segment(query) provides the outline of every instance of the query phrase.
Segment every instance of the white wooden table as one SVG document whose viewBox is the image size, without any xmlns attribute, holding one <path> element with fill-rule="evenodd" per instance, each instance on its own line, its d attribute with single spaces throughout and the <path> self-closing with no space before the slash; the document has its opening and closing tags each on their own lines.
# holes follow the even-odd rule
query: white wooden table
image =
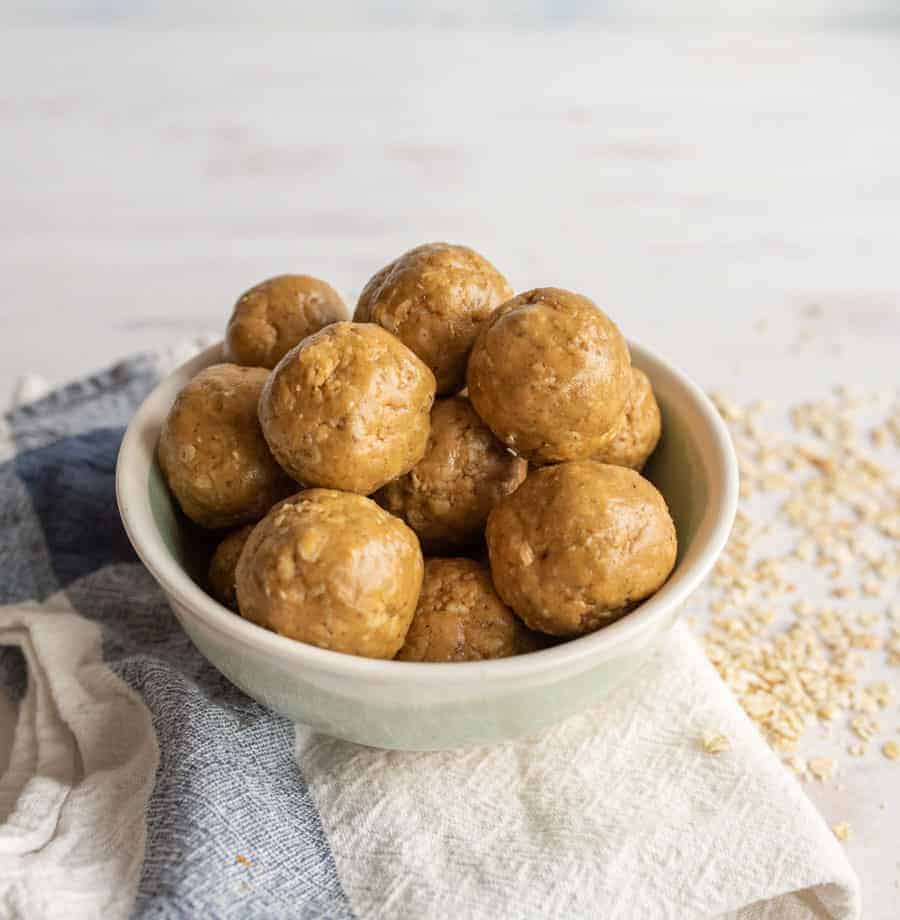
<svg viewBox="0 0 900 920">
<path fill-rule="evenodd" d="M 846 380 L 875 390 L 898 386 L 900 354 L 900 38 L 859 33 L 770 36 L 661 34 L 623 30 L 589 34 L 133 32 L 84 28 L 64 31 L 5 32 L 0 60 L 0 402 L 28 372 L 55 384 L 138 350 L 172 345 L 200 333 L 218 335 L 236 294 L 262 277 L 285 270 L 319 274 L 353 296 L 376 267 L 411 245 L 436 238 L 467 242 L 492 258 L 518 289 L 551 283 L 589 293 L 634 337 L 672 358 L 705 386 L 726 390 L 739 399 L 819 398 Z M 829 821 L 850 820 L 859 835 L 846 848 L 862 878 L 867 919 L 898 916 L 900 766 L 871 756 L 842 775 L 842 788 L 808 786 Z"/>
</svg>

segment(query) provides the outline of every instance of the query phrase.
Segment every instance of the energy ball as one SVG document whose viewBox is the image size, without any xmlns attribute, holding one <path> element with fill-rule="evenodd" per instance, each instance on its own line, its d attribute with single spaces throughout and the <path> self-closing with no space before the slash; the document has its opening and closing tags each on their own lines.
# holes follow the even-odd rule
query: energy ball
<svg viewBox="0 0 900 920">
<path fill-rule="evenodd" d="M 236 302 L 226 330 L 224 355 L 226 360 L 240 365 L 273 368 L 287 352 L 307 336 L 334 322 L 349 319 L 348 308 L 335 290 L 325 282 L 310 276 L 287 274 L 267 279 L 244 293 Z"/>
<path fill-rule="evenodd" d="M 424 662 L 442 662 L 484 660 L 512 656 L 521 651 L 527 630 L 513 613 L 496 594 L 487 568 L 473 560 L 465 558 L 430 558 L 425 563 L 425 574 L 419 601 L 405 641 L 397 656 L 398 660 Z"/>
<path fill-rule="evenodd" d="M 605 463 L 641 470 L 656 447 L 661 435 L 661 417 L 660 410 L 647 375 L 637 368 L 631 367 L 632 382 L 629 399 L 624 414 L 616 426 L 613 438 L 592 458 Z"/>
<path fill-rule="evenodd" d="M 374 658 L 392 658 L 402 646 L 415 610 L 423 578 L 423 559 L 416 535 L 401 521 L 364 496 L 324 489 L 311 489 L 298 493 L 279 504 L 254 528 L 239 559 L 236 576 L 238 605 L 242 616 L 281 635 L 323 648 Z"/>
<path fill-rule="evenodd" d="M 589 298 L 557 288 L 540 288 L 522 294 L 505 303 L 481 328 L 468 363 L 468 395 L 477 412 L 504 444 L 536 464 L 590 458 L 610 440 L 627 403 L 631 385 L 630 358 L 626 342 L 616 326 Z"/>
<path fill-rule="evenodd" d="M 277 464 L 264 439 L 257 414 L 257 405 L 268 375 L 266 369 L 241 367 L 233 364 L 218 364 L 201 371 L 179 393 L 162 427 L 157 450 L 158 461 L 166 482 L 185 514 L 200 526 L 211 529 L 227 528 L 258 520 L 278 501 L 297 489 Z"/>
<path fill-rule="evenodd" d="M 212 557 L 208 571 L 209 580 L 213 596 L 225 606 L 237 612 L 235 576 L 237 564 L 242 550 L 255 525 L 250 524 L 231 532 L 217 547 Z"/>
<path fill-rule="evenodd" d="M 435 373 L 438 394 L 455 393 L 464 386 L 467 358 L 480 326 L 496 308 L 511 297 L 513 292 L 505 278 L 484 257 L 467 247 L 445 243 L 418 245 L 377 272 L 366 285 L 359 298 L 354 317 L 355 321 L 377 323 L 395 335 L 418 355 Z"/>
<path fill-rule="evenodd" d="M 533 629 L 561 637 L 581 636 L 605 625 L 660 588 L 674 567 L 677 548 L 675 528 L 663 497 L 651 483 L 630 469 L 587 460 L 569 462 L 533 471 L 515 493 L 501 501 L 490 514 L 486 532 L 493 581 L 500 597 Z"/>
<path fill-rule="evenodd" d="M 456 396 L 436 401 L 431 413 L 431 429 L 425 455 L 410 472 L 388 483 L 376 496 L 376 500 L 391 512 L 405 520 L 429 549 L 468 545 L 482 536 L 489 511 L 501 498 L 515 490 L 527 474 L 527 461 L 514 456 L 497 440 L 475 412 L 467 398 Z"/>
<path fill-rule="evenodd" d="M 282 467 L 295 479 L 307 485 L 333 488 L 364 494 L 374 492 L 388 481 L 409 471 L 424 455 L 430 427 L 429 415 L 435 395 L 435 380 L 427 366 L 396 338 L 376 324 L 334 323 L 304 340 L 277 364 L 263 390 L 258 411 L 266 441 Z"/>
</svg>

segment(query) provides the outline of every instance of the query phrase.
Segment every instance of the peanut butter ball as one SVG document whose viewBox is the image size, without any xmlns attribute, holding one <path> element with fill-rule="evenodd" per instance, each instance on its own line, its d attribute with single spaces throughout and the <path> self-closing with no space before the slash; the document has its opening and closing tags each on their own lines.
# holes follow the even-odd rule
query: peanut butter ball
<svg viewBox="0 0 900 920">
<path fill-rule="evenodd" d="M 417 603 L 423 576 L 423 559 L 416 535 L 401 521 L 364 496 L 327 489 L 312 489 L 300 492 L 279 504 L 254 528 L 239 559 L 236 576 L 238 605 L 242 616 L 281 635 L 323 648 L 374 658 L 392 658 L 402 646 Z"/>
<path fill-rule="evenodd" d="M 208 575 L 213 596 L 225 606 L 237 612 L 235 576 L 238 559 L 254 525 L 250 524 L 233 531 L 225 537 L 215 550 L 209 566 Z"/>
<path fill-rule="evenodd" d="M 261 395 L 259 414 L 265 438 L 282 467 L 297 480 L 306 484 L 368 494 L 408 471 L 424 456 L 430 427 L 429 416 L 435 393 L 434 376 L 425 364 L 399 340 L 376 324 L 336 323 L 307 338 L 281 360 L 272 373 Z"/>
<path fill-rule="evenodd" d="M 265 369 L 241 367 L 233 364 L 220 364 L 205 369 L 195 376 L 179 393 L 162 427 L 157 452 L 158 462 L 169 487 L 185 514 L 198 525 L 212 529 L 232 527 L 260 519 L 277 501 L 296 490 L 296 486 L 277 464 L 264 439 L 257 415 L 257 404 L 269 373 Z"/>
<path fill-rule="evenodd" d="M 464 386 L 467 358 L 480 326 L 497 307 L 511 297 L 513 292 L 506 280 L 490 262 L 473 250 L 464 246 L 433 242 L 414 248 L 381 269 L 371 278 L 360 295 L 354 318 L 358 322 L 375 322 L 395 335 L 417 354 L 435 373 L 438 394 L 455 393 Z"/>
<path fill-rule="evenodd" d="M 630 358 L 626 342 L 613 322 L 589 298 L 556 288 L 542 288 L 526 292 L 507 302 L 482 326 L 469 359 L 467 380 L 470 400 L 479 415 L 504 444 L 536 464 L 589 458 L 609 441 L 626 405 L 631 385 Z"/>
<path fill-rule="evenodd" d="M 587 460 L 569 462 L 532 471 L 516 492 L 501 501 L 490 514 L 486 532 L 493 581 L 500 597 L 533 629 L 559 636 L 577 636 L 597 630 L 661 588 L 674 566 L 677 548 L 675 528 L 663 497 L 651 483 L 630 469 Z"/>
<path fill-rule="evenodd" d="M 484 660 L 515 655 L 523 649 L 528 631 L 513 613 L 497 596 L 487 568 L 472 559 L 462 558 L 431 558 L 425 561 L 425 574 L 419 601 L 405 641 L 397 656 L 397 660 L 439 662 Z"/>
<path fill-rule="evenodd" d="M 394 514 L 405 520 L 429 550 L 470 544 L 482 536 L 489 511 L 501 498 L 514 490 L 525 477 L 528 462 L 512 455 L 495 437 L 475 412 L 467 398 L 456 396 L 436 401 L 431 413 L 431 428 L 425 455 L 410 472 L 390 482 L 377 493 L 376 500 Z"/>
<path fill-rule="evenodd" d="M 660 410 L 647 375 L 637 368 L 631 367 L 632 385 L 625 411 L 615 428 L 613 438 L 592 458 L 605 463 L 641 470 L 656 447 L 661 435 L 661 417 Z"/>
<path fill-rule="evenodd" d="M 334 322 L 348 319 L 349 311 L 342 299 L 334 289 L 324 281 L 305 275 L 286 274 L 267 279 L 244 293 L 236 302 L 226 330 L 224 355 L 227 360 L 237 364 L 272 369 L 291 348 L 307 336 Z"/>
</svg>

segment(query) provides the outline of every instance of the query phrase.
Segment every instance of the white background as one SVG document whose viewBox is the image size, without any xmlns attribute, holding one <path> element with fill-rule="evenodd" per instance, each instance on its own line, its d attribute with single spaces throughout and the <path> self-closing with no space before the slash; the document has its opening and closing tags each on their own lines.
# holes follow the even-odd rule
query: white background
<svg viewBox="0 0 900 920">
<path fill-rule="evenodd" d="M 589 4 L 532 5 L 517 21 L 470 6 L 334 5 L 330 21 L 380 28 L 347 32 L 313 30 L 302 14 L 270 7 L 264 22 L 233 6 L 98 4 L 76 13 L 74 4 L 45 3 L 6 16 L 30 27 L 4 30 L 0 43 L 0 404 L 27 373 L 57 384 L 135 351 L 177 344 L 200 333 L 219 335 L 232 302 L 243 289 L 271 273 L 295 271 L 320 275 L 352 297 L 376 268 L 411 245 L 436 238 L 464 242 L 485 252 L 519 289 L 546 283 L 591 294 L 631 336 L 665 354 L 707 387 L 728 390 L 738 399 L 771 398 L 780 403 L 825 396 L 841 381 L 879 390 L 898 386 L 900 358 L 900 32 L 890 4 L 809 3 L 767 16 L 763 5 L 741 5 L 742 16 L 711 19 L 706 4 L 694 2 L 681 22 L 643 2 L 626 18 L 624 3 L 603 17 Z M 896 917 L 900 765 L 870 756 L 848 764 L 839 784 L 810 788 L 829 821 L 850 820 L 858 835 L 846 848 L 862 878 L 867 918 Z M 486 20 L 491 32 L 436 28 Z"/>
</svg>

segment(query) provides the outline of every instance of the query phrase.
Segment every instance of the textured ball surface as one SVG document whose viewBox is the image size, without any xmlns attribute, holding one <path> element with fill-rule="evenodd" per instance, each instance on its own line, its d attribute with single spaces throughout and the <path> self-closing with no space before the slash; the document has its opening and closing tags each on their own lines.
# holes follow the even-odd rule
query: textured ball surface
<svg viewBox="0 0 900 920">
<path fill-rule="evenodd" d="M 299 493 L 280 503 L 254 528 L 239 559 L 236 576 L 238 604 L 242 616 L 281 635 L 327 649 L 375 658 L 392 658 L 402 646 L 415 610 L 423 578 L 423 559 L 416 535 L 402 522 L 363 496 L 326 489 L 311 489 Z"/>
<path fill-rule="evenodd" d="M 648 481 L 632 470 L 590 460 L 569 462 L 533 471 L 516 491 L 493 508 L 486 531 L 492 577 L 499 596 L 532 628 L 556 636 L 576 636 L 588 633 L 613 620 L 662 587 L 675 564 L 677 549 L 675 528 L 661 493 Z"/>
<path fill-rule="evenodd" d="M 468 395 L 477 412 L 504 444 L 536 464 L 589 458 L 611 439 L 614 428 L 624 412 L 631 386 L 629 352 L 624 339 L 615 324 L 587 298 L 558 288 L 542 288 L 523 293 L 504 304 L 484 325 L 475 342 L 468 365 Z"/>
<path fill-rule="evenodd" d="M 282 359 L 270 376 L 260 399 L 259 414 L 265 437 L 276 459 L 293 478 L 305 484 L 368 494 L 411 469 L 423 456 L 427 444 L 435 386 L 433 373 L 404 344 L 376 324 L 335 323 L 306 339 Z"/>
<path fill-rule="evenodd" d="M 480 327 L 493 311 L 512 296 L 513 292 L 506 280 L 490 262 L 473 250 L 463 246 L 444 243 L 432 243 L 416 247 L 379 270 L 366 285 L 359 298 L 354 317 L 355 321 L 377 323 L 398 337 L 428 365 L 436 376 L 438 394 L 456 393 L 464 386 L 468 355 Z"/>
</svg>

